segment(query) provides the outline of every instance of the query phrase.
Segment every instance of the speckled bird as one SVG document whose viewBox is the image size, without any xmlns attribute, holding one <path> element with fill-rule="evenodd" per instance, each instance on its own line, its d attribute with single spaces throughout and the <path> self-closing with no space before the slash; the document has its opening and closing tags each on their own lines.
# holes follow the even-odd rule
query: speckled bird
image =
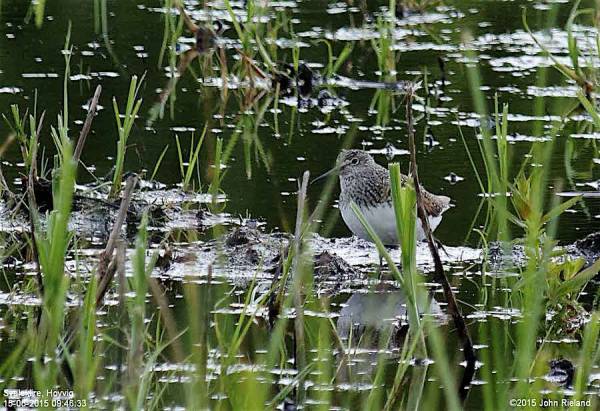
<svg viewBox="0 0 600 411">
<path fill-rule="evenodd" d="M 343 220 L 350 230 L 357 236 L 368 241 L 372 240 L 352 209 L 350 204 L 354 202 L 382 242 L 386 245 L 398 245 L 399 243 L 391 194 L 390 179 L 388 170 L 375 162 L 372 156 L 363 150 L 342 150 L 337 159 L 335 168 L 322 176 L 328 175 L 332 172 L 338 171 L 341 189 L 339 200 L 339 207 Z M 450 206 L 450 197 L 432 194 L 423 188 L 421 192 L 424 206 L 431 229 L 435 230 L 442 220 L 442 215 Z M 417 238 L 420 242 L 426 237 L 420 221 L 417 221 Z M 402 182 L 409 181 L 407 176 L 401 175 Z"/>
</svg>

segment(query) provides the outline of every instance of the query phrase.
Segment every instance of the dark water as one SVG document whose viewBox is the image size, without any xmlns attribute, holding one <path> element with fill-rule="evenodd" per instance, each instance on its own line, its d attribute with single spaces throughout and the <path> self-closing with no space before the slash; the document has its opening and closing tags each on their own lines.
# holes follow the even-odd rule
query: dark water
<svg viewBox="0 0 600 411">
<path fill-rule="evenodd" d="M 73 51 L 70 64 L 69 105 L 71 136 L 77 136 L 86 113 L 84 107 L 98 83 L 102 85 L 101 109 L 81 159 L 100 176 L 108 174 L 115 161 L 117 134 L 112 106 L 113 95 L 123 107 L 132 75 L 145 76 L 141 92 L 144 102 L 129 142 L 126 170 L 151 172 L 165 145 L 170 145 L 156 179 L 171 186 L 181 182 L 174 136 L 179 135 L 186 148 L 193 131 L 197 137 L 206 125 L 208 130 L 200 157 L 201 181 L 204 191 L 211 182 L 216 139 L 222 137 L 225 148 L 231 143 L 232 152 L 221 187 L 226 199 L 225 210 L 233 216 L 249 216 L 265 222 L 269 229 L 294 230 L 297 180 L 306 169 L 316 176 L 330 168 L 349 135 L 351 146 L 374 151 L 378 163 L 387 163 L 386 151 L 392 145 L 399 154 L 393 160 L 408 168 L 407 144 L 403 96 L 386 90 L 380 94 L 395 101 L 386 124 L 378 123 L 377 111 L 371 108 L 375 89 L 330 88 L 344 103 L 324 113 L 319 107 L 297 108 L 293 99 L 280 103 L 276 126 L 271 97 L 268 93 L 251 108 L 254 112 L 267 103 L 263 120 L 256 125 L 233 91 L 225 105 L 220 101 L 220 88 L 205 86 L 187 71 L 178 82 L 171 116 L 169 103 L 164 118 L 150 122 L 150 109 L 167 83 L 168 55 L 159 63 L 163 38 L 164 12 L 159 1 L 107 1 L 107 36 L 95 32 L 94 3 L 74 1 L 47 2 L 44 25 L 38 30 L 32 22 L 24 23 L 29 7 L 24 1 L 2 1 L 0 17 L 0 113 L 9 114 L 11 103 L 32 109 L 37 97 L 37 111 L 46 110 L 46 124 L 42 138 L 46 158 L 54 151 L 48 127 L 62 109 L 65 62 L 62 50 L 70 23 Z M 444 5 L 409 17 L 398 24 L 395 42 L 397 80 L 422 80 L 425 72 L 431 93 L 441 93 L 439 98 L 430 97 L 428 135 L 435 141 L 431 146 L 424 139 L 426 124 L 422 102 L 416 105 L 419 171 L 422 182 L 431 192 L 452 196 L 455 206 L 447 212 L 436 234 L 443 243 L 452 246 L 476 244 L 471 228 L 481 226 L 485 216 L 476 214 L 483 197 L 458 130 L 459 123 L 478 169 L 483 173 L 476 137 L 479 126 L 467 80 L 465 50 L 475 51 L 485 94 L 492 112 L 494 95 L 510 105 L 509 125 L 513 171 L 517 171 L 534 138 L 546 137 L 552 120 L 558 120 L 575 101 L 575 87 L 551 67 L 546 70 L 546 84 L 539 84 L 538 68 L 551 66 L 523 29 L 520 16 L 523 5 L 527 7 L 530 25 L 560 59 L 567 57 L 565 23 L 571 6 L 568 2 L 522 1 L 446 1 Z M 293 18 L 293 29 L 302 43 L 300 59 L 319 71 L 327 64 L 327 48 L 317 40 L 338 38 L 332 43 L 336 56 L 349 41 L 355 42 L 353 52 L 338 74 L 357 80 L 379 81 L 377 58 L 370 39 L 379 36 L 372 20 L 387 3 L 330 4 L 322 1 L 278 2 L 266 15 L 274 22 L 276 13 Z M 588 134 L 591 124 L 585 115 L 571 119 L 557 138 L 551 163 L 542 166 L 552 168 L 548 197 L 555 191 L 597 191 L 600 161 L 595 136 Z M 560 220 L 558 238 L 568 243 L 600 228 L 600 197 L 587 197 Z M 505 307 L 488 314 L 479 305 L 465 308 L 474 331 L 476 319 L 489 317 L 493 321 L 511 321 L 518 316 Z M 452 280 L 467 304 L 477 304 L 479 278 L 467 272 L 464 281 L 455 276 Z M 242 349 L 252 359 L 260 358 L 256 348 L 264 348 L 270 336 L 266 328 L 256 326 Z M 185 318 L 180 279 L 164 279 L 178 318 Z M 13 144 L 3 159 L 3 170 L 9 182 L 18 179 L 20 158 Z M 334 207 L 329 207 L 326 218 L 335 221 L 328 236 L 343 237 L 350 235 Z M 594 31 L 587 26 L 575 27 L 584 49 L 592 49 Z M 284 45 L 290 34 L 280 31 L 278 60 L 291 62 L 291 49 Z M 535 118 L 534 102 L 537 95 L 546 96 L 545 118 Z M 309 192 L 312 207 L 318 202 L 322 186 L 314 185 Z M 232 287 L 216 286 L 209 307 Z M 241 298 L 237 293 L 231 301 L 237 311 L 224 309 L 223 314 L 239 313 Z M 557 19 L 548 30 L 550 5 L 557 7 Z M 544 134 L 533 136 L 535 120 L 542 120 Z M 224 39 L 236 40 L 235 30 L 227 23 Z M 228 15 L 218 4 L 214 15 L 227 21 Z M 202 79 L 203 67 L 196 61 L 192 65 L 195 74 Z M 165 363 L 165 381 L 178 369 Z M 332 303 L 332 312 L 343 305 L 346 294 Z M 345 388 L 335 390 L 340 402 L 347 401 Z M 1 123 L 0 142 L 10 133 L 5 123 Z M 453 184 L 447 178 L 452 172 L 463 179 Z M 250 133 L 235 138 L 245 122 Z M 230 64 L 236 54 L 229 48 L 227 53 Z M 93 180 L 80 171 L 80 182 Z"/>
<path fill-rule="evenodd" d="M 69 109 L 72 121 L 84 119 L 84 105 L 98 83 L 104 88 L 100 103 L 104 108 L 94 123 L 94 131 L 82 156 L 85 163 L 96 167 L 96 174 L 102 176 L 112 167 L 117 139 L 111 100 L 114 95 L 124 106 L 130 75 L 146 75 L 141 95 L 145 101 L 131 138 L 126 167 L 131 170 L 152 169 L 164 146 L 170 145 L 157 179 L 170 185 L 180 180 L 174 136 L 188 140 L 193 129 L 200 133 L 208 119 L 210 128 L 201 157 L 202 165 L 212 161 L 216 137 L 223 138 L 225 145 L 231 140 L 240 107 L 232 97 L 225 107 L 225 119 L 214 118 L 221 110 L 217 88 L 203 87 L 187 72 L 179 82 L 173 117 L 167 116 L 146 127 L 150 107 L 157 99 L 157 90 L 166 85 L 165 67 L 157 65 L 163 38 L 163 17 L 158 2 L 108 2 L 108 38 L 94 32 L 94 12 L 92 4 L 75 2 L 48 3 L 43 28 L 23 23 L 29 7 L 24 2 L 4 1 L 2 9 L 0 112 L 8 113 L 10 104 L 32 107 L 36 89 L 38 111 L 47 110 L 47 120 L 54 120 L 62 105 L 64 57 L 61 53 L 70 21 L 73 50 L 69 91 Z M 509 103 L 512 117 L 508 129 L 517 136 L 511 146 L 515 160 L 520 160 L 531 144 L 519 137 L 531 135 L 536 73 L 540 61 L 547 67 L 547 61 L 539 55 L 520 24 L 521 6 L 528 6 L 531 26 L 544 28 L 547 4 L 533 2 L 455 1 L 421 16 L 412 16 L 396 32 L 397 79 L 413 80 L 427 69 L 429 84 L 439 83 L 442 75 L 437 59 L 445 60 L 446 92 L 430 119 L 430 133 L 438 144 L 432 148 L 419 144 L 419 162 L 422 181 L 430 191 L 451 196 L 457 206 L 448 212 L 437 234 L 445 244 L 462 244 L 480 201 L 480 192 L 456 125 L 456 115 L 463 120 L 463 131 L 477 161 L 474 120 L 462 50 L 473 49 L 480 55 L 478 62 L 490 107 L 495 92 L 501 103 Z M 352 146 L 382 151 L 388 143 L 399 149 L 407 149 L 402 96 L 395 96 L 396 107 L 384 132 L 379 131 L 375 113 L 368 110 L 375 91 L 337 88 L 332 90 L 350 104 L 324 115 L 317 107 L 294 114 L 294 122 L 291 126 L 292 108 L 281 104 L 278 118 L 281 137 L 275 137 L 273 113 L 267 111 L 255 137 L 264 149 L 267 165 L 252 144 L 245 156 L 242 138 L 234 147 L 222 188 L 228 197 L 227 212 L 260 218 L 272 226 L 290 230 L 295 214 L 295 180 L 305 169 L 316 175 L 331 167 L 349 129 L 358 125 Z M 326 64 L 326 46 L 315 41 L 324 37 L 358 38 L 352 56 L 339 73 L 350 78 L 376 80 L 377 61 L 370 40 L 359 40 L 377 34 L 367 20 L 385 3 L 368 2 L 366 15 L 358 11 L 329 14 L 326 2 L 305 1 L 282 3 L 282 12 L 297 19 L 294 28 L 304 46 L 300 48 L 300 60 L 315 64 Z M 559 137 L 552 169 L 556 183 L 571 191 L 592 188 L 578 186 L 597 179 L 595 141 L 568 137 L 567 133 Z M 597 200 L 585 199 L 588 212 L 568 214 L 561 224 L 560 237 L 569 241 L 596 229 Z M 546 88 L 548 113 L 561 114 L 567 102 L 564 78 L 550 69 Z M 568 144 L 574 151 L 572 181 L 565 179 L 565 163 L 561 159 Z M 551 45 L 565 56 L 565 32 L 555 28 Z M 559 4 L 557 27 L 562 27 L 570 5 Z M 443 179 L 452 172 L 465 179 L 453 185 Z M 348 233 L 340 219 L 332 234 L 344 236 Z M 52 146 L 47 126 L 42 139 L 50 153 Z M 209 167 L 202 167 L 204 185 L 210 184 Z M 289 49 L 280 49 L 280 60 L 291 60 Z M 14 178 L 20 168 L 5 166 L 7 175 Z M 14 146 L 4 161 L 17 162 Z M 469 33 L 474 40 L 461 47 L 461 38 Z M 407 155 L 394 157 L 407 169 Z M 422 119 L 417 125 L 419 140 L 426 122 Z M 235 38 L 235 31 L 230 26 L 223 36 Z M 337 53 L 347 41 L 337 41 L 333 43 Z M 351 32 L 352 26 L 361 27 L 369 27 L 361 32 Z M 323 134 L 317 131 L 330 126 L 334 132 Z M 73 136 L 82 125 L 72 122 Z M 386 164 L 386 156 L 377 155 L 378 162 Z M 317 199 L 320 191 L 317 186 L 311 194 Z M 244 159 L 249 155 L 251 175 Z M 3 139 L 8 133 L 3 123 Z M 581 35 L 590 34 L 582 27 Z M 198 63 L 194 70 L 201 75 Z"/>
</svg>

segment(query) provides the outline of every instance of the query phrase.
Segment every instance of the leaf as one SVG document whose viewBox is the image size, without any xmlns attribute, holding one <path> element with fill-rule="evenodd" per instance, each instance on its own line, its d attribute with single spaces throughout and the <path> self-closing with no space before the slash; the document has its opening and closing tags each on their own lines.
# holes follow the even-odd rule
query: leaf
<svg viewBox="0 0 600 411">
<path fill-rule="evenodd" d="M 554 298 L 559 298 L 567 294 L 575 292 L 579 292 L 585 285 L 588 281 L 592 279 L 600 270 L 600 259 L 599 259 L 587 268 L 581 271 L 576 275 L 572 278 L 564 282 L 552 293 Z"/>
<path fill-rule="evenodd" d="M 582 105 L 591 116 L 593 120 L 596 127 L 600 127 L 600 116 L 593 105 L 581 91 L 577 91 L 577 96 L 579 100 Z"/>
<path fill-rule="evenodd" d="M 580 3 L 580 0 L 577 0 L 573 7 L 566 26 L 568 38 L 568 49 L 572 64 L 575 70 L 578 71 L 579 69 L 579 62 L 578 64 L 579 56 L 579 52 L 576 39 L 573 33 L 572 28 L 573 22 L 577 15 L 577 9 Z"/>
<path fill-rule="evenodd" d="M 574 205 L 580 200 L 581 200 L 582 196 L 576 196 L 558 205 L 551 210 L 542 217 L 542 224 L 543 224 L 553 219 L 558 217 L 565 211 L 570 208 Z"/>
<path fill-rule="evenodd" d="M 332 69 L 331 75 L 335 74 L 339 69 L 341 66 L 350 56 L 354 47 L 354 43 L 353 42 L 349 42 L 340 53 L 335 62 Z"/>
<path fill-rule="evenodd" d="M 494 208 L 498 213 L 498 215 L 508 220 L 516 226 L 521 227 L 519 228 L 525 229 L 527 228 L 527 224 L 519 218 L 505 208 L 501 207 L 496 207 Z"/>
</svg>

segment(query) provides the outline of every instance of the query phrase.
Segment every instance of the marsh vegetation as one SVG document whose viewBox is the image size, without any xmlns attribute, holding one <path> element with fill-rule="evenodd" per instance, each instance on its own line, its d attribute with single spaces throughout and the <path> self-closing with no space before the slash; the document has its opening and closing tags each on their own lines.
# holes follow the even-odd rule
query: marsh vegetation
<svg viewBox="0 0 600 411">
<path fill-rule="evenodd" d="M 398 0 L 372 2 L 260 1 L 201 3 L 183 0 L 60 2 L 0 1 L 0 113 L 0 391 L 6 407 L 129 409 L 410 409 L 596 409 L 600 393 L 600 222 L 600 147 L 600 111 L 596 99 L 600 58 L 599 11 L 595 2 Z M 354 238 L 339 217 L 337 176 L 308 183 L 333 166 L 343 148 L 362 148 L 388 169 L 399 248 L 386 247 L 355 204 L 351 207 L 372 241 Z M 421 185 L 453 199 L 436 233 L 425 228 L 425 241 L 416 241 L 417 226 L 425 220 Z"/>
</svg>

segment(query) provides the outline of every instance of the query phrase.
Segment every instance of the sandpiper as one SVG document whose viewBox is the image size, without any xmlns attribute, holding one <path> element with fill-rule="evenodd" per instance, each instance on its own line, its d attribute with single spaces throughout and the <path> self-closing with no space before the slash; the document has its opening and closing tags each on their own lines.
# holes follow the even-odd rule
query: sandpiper
<svg viewBox="0 0 600 411">
<path fill-rule="evenodd" d="M 353 233 L 360 238 L 372 241 L 369 235 L 350 206 L 352 202 L 356 204 L 365 218 L 383 243 L 390 246 L 399 245 L 394 211 L 392 203 L 390 181 L 388 170 L 376 163 L 369 153 L 361 150 L 342 150 L 338 157 L 334 168 L 318 178 L 323 177 L 337 171 L 339 175 L 341 190 L 339 198 L 339 207 L 344 222 Z M 442 215 L 450 206 L 450 198 L 446 196 L 436 195 L 422 189 L 424 207 L 428 217 L 431 229 L 435 230 L 442 220 Z M 417 221 L 417 238 L 420 242 L 425 236 L 421 223 Z M 402 181 L 407 181 L 409 177 L 402 175 Z"/>
</svg>

